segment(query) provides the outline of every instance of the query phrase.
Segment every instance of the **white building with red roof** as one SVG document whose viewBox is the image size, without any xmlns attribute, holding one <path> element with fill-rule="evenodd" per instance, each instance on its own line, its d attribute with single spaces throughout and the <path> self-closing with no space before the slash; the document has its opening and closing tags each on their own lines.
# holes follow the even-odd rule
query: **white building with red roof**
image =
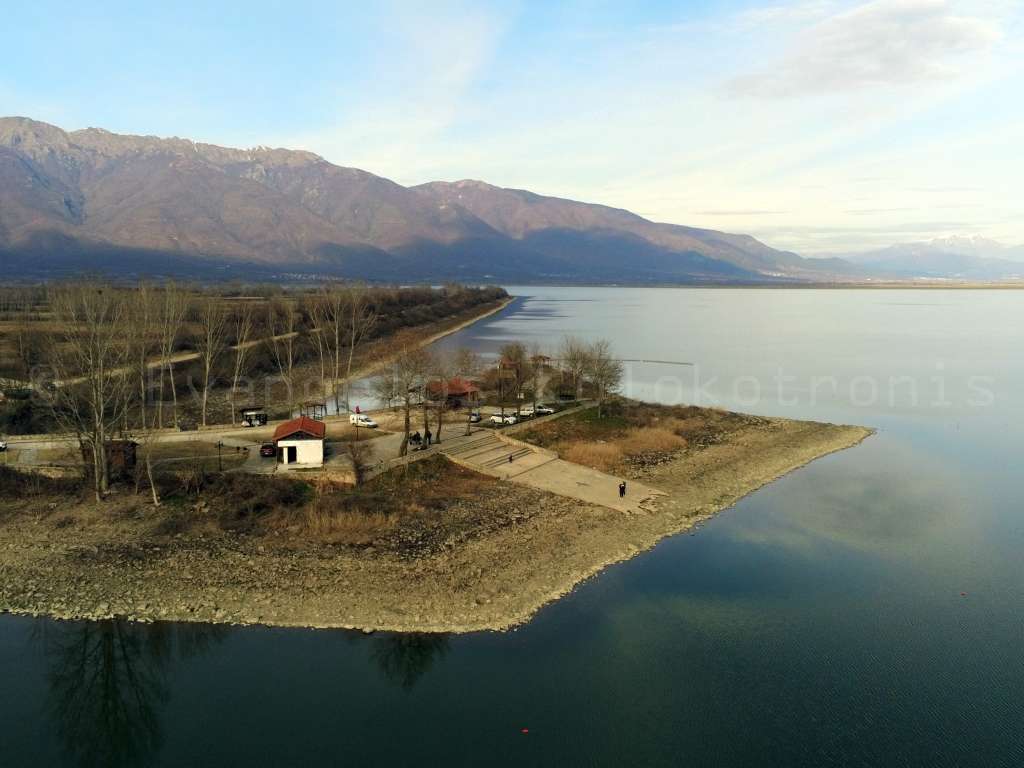
<svg viewBox="0 0 1024 768">
<path fill-rule="evenodd" d="M 326 426 L 324 422 L 301 416 L 283 423 L 276 428 L 273 437 L 279 463 L 286 465 L 321 466 L 324 461 L 324 443 L 326 432 Z"/>
</svg>

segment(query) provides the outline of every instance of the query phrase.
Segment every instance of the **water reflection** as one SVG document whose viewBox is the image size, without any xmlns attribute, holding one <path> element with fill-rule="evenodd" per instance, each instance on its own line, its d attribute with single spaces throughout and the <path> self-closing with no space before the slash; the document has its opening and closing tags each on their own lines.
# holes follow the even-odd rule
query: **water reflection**
<svg viewBox="0 0 1024 768">
<path fill-rule="evenodd" d="M 80 766 L 144 766 L 154 762 L 162 744 L 160 713 L 169 700 L 168 669 L 173 661 L 193 658 L 206 652 L 228 635 L 231 629 L 221 626 L 193 624 L 181 625 L 162 623 L 143 625 L 111 620 L 67 624 L 43 621 L 36 625 L 34 638 L 46 657 L 48 686 L 47 713 L 69 761 Z"/>
<path fill-rule="evenodd" d="M 445 656 L 449 650 L 449 635 L 444 633 L 408 633 L 406 634 L 391 634 L 374 638 L 370 653 L 371 658 L 379 668 L 385 679 L 400 686 L 407 691 L 411 691 L 423 675 L 433 666 L 434 662 Z"/>
</svg>

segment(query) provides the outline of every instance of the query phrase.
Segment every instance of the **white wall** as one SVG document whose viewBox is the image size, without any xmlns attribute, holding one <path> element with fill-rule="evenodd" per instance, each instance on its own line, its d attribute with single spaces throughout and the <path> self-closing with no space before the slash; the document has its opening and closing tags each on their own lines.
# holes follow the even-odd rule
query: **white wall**
<svg viewBox="0 0 1024 768">
<path fill-rule="evenodd" d="M 281 440 L 277 444 L 279 456 L 283 456 L 287 453 L 286 448 L 294 446 L 296 449 L 296 457 L 295 464 L 310 464 L 319 465 L 323 463 L 324 453 L 324 444 L 322 440 L 310 439 L 300 439 L 296 440 Z"/>
</svg>

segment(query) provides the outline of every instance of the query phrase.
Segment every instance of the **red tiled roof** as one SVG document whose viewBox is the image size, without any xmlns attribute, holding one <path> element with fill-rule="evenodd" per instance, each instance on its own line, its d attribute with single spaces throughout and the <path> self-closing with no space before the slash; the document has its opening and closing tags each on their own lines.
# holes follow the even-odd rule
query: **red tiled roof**
<svg viewBox="0 0 1024 768">
<path fill-rule="evenodd" d="M 454 377 L 448 381 L 446 387 L 448 396 L 460 397 L 468 395 L 472 393 L 479 392 L 479 388 L 471 382 L 461 377 Z M 441 381 L 435 380 L 427 384 L 427 390 L 433 394 L 439 394 L 444 390 L 445 386 Z"/>
<path fill-rule="evenodd" d="M 326 432 L 326 426 L 323 422 L 315 420 L 305 416 L 302 416 L 283 423 L 276 428 L 273 435 L 273 441 L 276 442 L 299 433 L 303 433 L 311 437 L 319 439 L 324 439 Z"/>
</svg>

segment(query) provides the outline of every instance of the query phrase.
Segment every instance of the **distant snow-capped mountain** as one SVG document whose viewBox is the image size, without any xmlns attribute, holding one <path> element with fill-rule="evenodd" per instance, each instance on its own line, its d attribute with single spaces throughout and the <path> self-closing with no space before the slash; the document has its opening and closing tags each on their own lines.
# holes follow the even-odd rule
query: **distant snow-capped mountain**
<svg viewBox="0 0 1024 768">
<path fill-rule="evenodd" d="M 1024 278 L 1024 246 L 1008 246 L 981 236 L 954 236 L 922 242 L 899 244 L 868 252 L 844 255 L 843 259 L 872 272 L 903 277 L 939 278 L 992 281 Z"/>
</svg>

